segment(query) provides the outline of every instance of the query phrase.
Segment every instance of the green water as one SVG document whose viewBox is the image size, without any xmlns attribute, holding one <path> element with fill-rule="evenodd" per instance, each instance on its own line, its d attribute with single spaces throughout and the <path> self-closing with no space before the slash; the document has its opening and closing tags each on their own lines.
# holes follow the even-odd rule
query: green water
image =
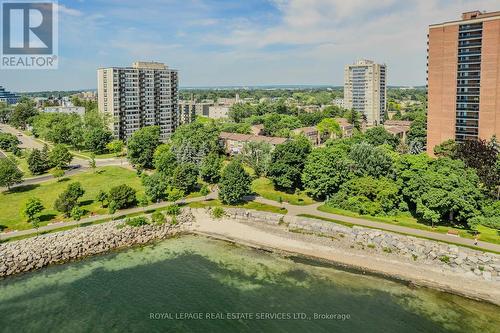
<svg viewBox="0 0 500 333">
<path fill-rule="evenodd" d="M 410 288 L 401 284 L 378 278 L 354 274 L 302 260 L 295 260 L 226 243 L 193 236 L 188 236 L 149 246 L 101 256 L 70 264 L 50 267 L 44 270 L 0 281 L 0 332 L 257 332 L 500 332 L 499 308 L 494 306 L 424 289 Z M 315 319 L 315 313 L 330 316 Z"/>
</svg>

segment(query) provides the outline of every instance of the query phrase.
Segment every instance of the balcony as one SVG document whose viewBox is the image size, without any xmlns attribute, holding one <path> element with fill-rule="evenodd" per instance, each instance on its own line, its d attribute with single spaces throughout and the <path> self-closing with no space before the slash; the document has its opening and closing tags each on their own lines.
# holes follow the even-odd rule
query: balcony
<svg viewBox="0 0 500 333">
<path fill-rule="evenodd" d="M 482 30 L 478 30 L 480 31 L 470 32 L 460 32 L 459 35 L 459 40 L 466 40 L 482 38 Z"/>
<path fill-rule="evenodd" d="M 482 41 L 483 40 L 479 39 L 476 41 L 460 41 L 459 44 L 459 49 L 463 48 L 474 47 L 481 47 L 482 45 Z"/>
</svg>

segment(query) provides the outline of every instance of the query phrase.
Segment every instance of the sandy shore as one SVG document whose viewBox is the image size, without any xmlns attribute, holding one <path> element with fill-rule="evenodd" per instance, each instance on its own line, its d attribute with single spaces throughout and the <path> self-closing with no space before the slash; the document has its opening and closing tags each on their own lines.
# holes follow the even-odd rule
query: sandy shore
<svg viewBox="0 0 500 333">
<path fill-rule="evenodd" d="M 329 261 L 337 265 L 353 268 L 360 271 L 389 277 L 416 285 L 435 289 L 456 294 L 473 299 L 489 302 L 500 306 L 500 289 L 497 281 L 473 280 L 466 278 L 462 275 L 447 271 L 445 272 L 437 267 L 412 262 L 405 259 L 393 256 L 364 252 L 354 249 L 340 247 L 331 238 L 288 232 L 285 227 L 268 225 L 257 223 L 246 223 L 230 219 L 214 220 L 203 210 L 192 210 L 197 220 L 188 230 L 194 233 L 234 242 L 253 247 L 281 252 L 294 253 L 310 257 Z"/>
</svg>

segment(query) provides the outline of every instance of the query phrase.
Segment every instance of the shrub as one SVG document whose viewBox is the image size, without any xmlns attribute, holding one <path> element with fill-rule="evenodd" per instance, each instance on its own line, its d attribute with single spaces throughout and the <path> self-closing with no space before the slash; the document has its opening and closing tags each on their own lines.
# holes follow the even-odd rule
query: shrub
<svg viewBox="0 0 500 333">
<path fill-rule="evenodd" d="M 79 182 L 69 184 L 66 190 L 60 194 L 56 201 L 55 200 L 54 208 L 69 217 L 74 207 L 78 207 L 78 200 L 85 192 Z"/>
<path fill-rule="evenodd" d="M 200 195 L 204 196 L 208 196 L 206 195 L 210 194 L 210 190 L 206 184 L 205 185 L 204 184 L 200 190 Z"/>
<path fill-rule="evenodd" d="M 112 188 L 109 193 L 109 202 L 115 202 L 115 209 L 122 209 L 131 207 L 135 205 L 137 200 L 136 197 L 136 190 L 125 184 L 123 184 Z"/>
<path fill-rule="evenodd" d="M 142 216 L 138 217 L 132 218 L 127 218 L 125 221 L 126 224 L 133 227 L 138 227 L 149 224 L 149 223 L 146 217 Z"/>
<path fill-rule="evenodd" d="M 211 216 L 216 219 L 218 219 L 222 218 L 225 214 L 225 210 L 221 207 L 214 207 L 211 211 Z"/>
<path fill-rule="evenodd" d="M 116 203 L 113 201 L 111 201 L 108 206 L 108 210 L 110 214 L 114 214 L 117 210 Z"/>
<path fill-rule="evenodd" d="M 172 188 L 167 191 L 167 197 L 168 201 L 174 202 L 179 200 L 183 198 L 185 195 L 184 191 L 181 190 L 176 188 Z"/>
<path fill-rule="evenodd" d="M 172 216 L 176 216 L 180 214 L 180 207 L 177 205 L 178 204 L 168 205 L 165 211 L 167 215 Z"/>
<path fill-rule="evenodd" d="M 165 217 L 162 212 L 156 211 L 158 212 L 154 212 L 151 217 L 153 223 L 158 224 L 163 224 L 165 221 Z"/>
<path fill-rule="evenodd" d="M 177 218 L 174 216 L 173 216 L 171 221 L 171 225 L 177 225 L 178 223 Z"/>
<path fill-rule="evenodd" d="M 72 208 L 71 212 L 71 216 L 75 221 L 79 221 L 84 215 L 85 214 L 84 210 L 77 206 L 76 206 Z"/>
<path fill-rule="evenodd" d="M 443 257 L 442 255 L 439 259 L 441 262 L 449 264 L 447 263 L 450 263 L 450 257 L 449 257 L 445 255 Z"/>
</svg>

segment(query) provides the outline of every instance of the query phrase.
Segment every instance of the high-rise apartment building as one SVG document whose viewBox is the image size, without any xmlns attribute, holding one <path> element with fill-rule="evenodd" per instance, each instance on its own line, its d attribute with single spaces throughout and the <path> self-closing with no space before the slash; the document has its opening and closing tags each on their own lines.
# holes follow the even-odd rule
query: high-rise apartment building
<svg viewBox="0 0 500 333">
<path fill-rule="evenodd" d="M 111 128 L 114 136 L 125 141 L 138 129 L 148 126 L 159 126 L 161 139 L 166 140 L 174 131 L 178 122 L 178 74 L 176 70 L 169 69 L 165 64 L 154 62 L 136 62 L 130 67 L 121 68 L 115 67 L 98 69 L 98 104 L 100 112 L 111 115 Z"/>
<path fill-rule="evenodd" d="M 374 125 L 378 125 L 383 121 L 387 106 L 386 71 L 386 65 L 377 64 L 369 60 L 360 60 L 354 64 L 345 66 L 344 85 L 344 100 L 345 108 L 352 109 L 361 113 L 366 117 L 367 124 Z"/>
<path fill-rule="evenodd" d="M 475 11 L 462 14 L 462 20 L 431 25 L 429 29 L 428 40 L 428 125 L 427 147 L 428 153 L 432 155 L 435 146 L 449 139 L 460 141 L 479 138 L 488 139 L 500 133 L 500 12 L 486 13 Z"/>
</svg>

